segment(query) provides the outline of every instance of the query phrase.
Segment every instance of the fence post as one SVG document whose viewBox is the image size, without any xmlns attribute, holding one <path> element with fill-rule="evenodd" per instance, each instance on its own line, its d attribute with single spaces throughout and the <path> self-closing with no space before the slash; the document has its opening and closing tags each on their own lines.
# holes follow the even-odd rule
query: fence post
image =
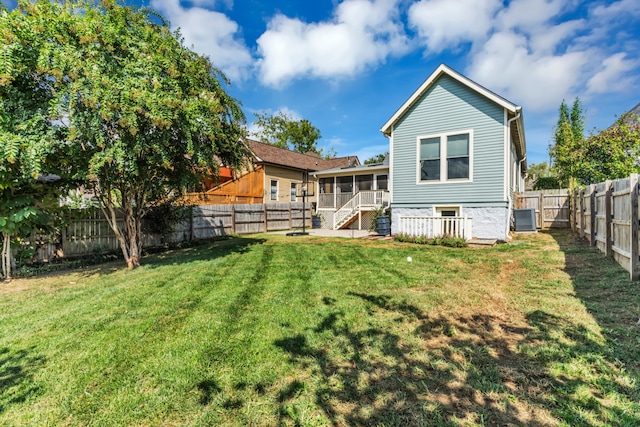
<svg viewBox="0 0 640 427">
<path fill-rule="evenodd" d="M 613 255 L 612 252 L 612 189 L 613 185 L 611 180 L 607 180 L 605 183 L 605 249 L 605 255 L 609 257 Z"/>
<path fill-rule="evenodd" d="M 639 229 L 638 218 L 638 174 L 631 174 L 630 177 L 631 215 L 630 252 L 630 276 L 631 280 L 638 280 L 639 276 L 638 265 L 638 233 Z"/>
<path fill-rule="evenodd" d="M 231 207 L 231 233 L 234 234 L 236 233 L 235 220 L 235 204 L 232 204 Z"/>
<path fill-rule="evenodd" d="M 267 207 L 267 203 L 264 203 L 263 207 L 264 223 L 264 232 L 268 232 L 268 218 L 267 211 L 268 213 Z"/>
<path fill-rule="evenodd" d="M 538 205 L 539 207 L 539 217 L 540 221 L 537 228 L 539 228 L 542 230 L 546 229 L 545 228 L 544 207 L 544 193 L 541 191 L 539 195 Z"/>
<path fill-rule="evenodd" d="M 584 188 L 582 188 L 579 193 L 580 195 L 580 237 L 583 238 L 585 237 L 585 229 L 584 231 L 585 223 L 585 209 L 584 192 Z"/>
<path fill-rule="evenodd" d="M 595 234 L 596 219 L 595 204 L 596 188 L 595 184 L 591 184 L 589 188 L 590 188 L 590 195 L 589 199 L 590 209 L 590 234 L 589 236 L 590 246 L 595 246 L 596 242 L 596 232 Z"/>
<path fill-rule="evenodd" d="M 189 206 L 189 241 L 195 240 L 193 239 L 194 229 L 194 217 L 193 219 L 194 211 L 194 206 L 193 205 Z"/>
<path fill-rule="evenodd" d="M 574 233 L 578 233 L 578 223 L 580 216 L 580 204 L 579 197 L 580 191 L 576 188 L 574 188 L 573 191 L 573 231 Z"/>
<path fill-rule="evenodd" d="M 578 228 L 578 221 L 579 201 L 578 196 L 579 192 L 577 188 L 574 188 L 572 192 L 572 200 L 571 198 L 572 205 L 572 229 L 575 235 L 576 232 L 577 234 Z"/>
</svg>

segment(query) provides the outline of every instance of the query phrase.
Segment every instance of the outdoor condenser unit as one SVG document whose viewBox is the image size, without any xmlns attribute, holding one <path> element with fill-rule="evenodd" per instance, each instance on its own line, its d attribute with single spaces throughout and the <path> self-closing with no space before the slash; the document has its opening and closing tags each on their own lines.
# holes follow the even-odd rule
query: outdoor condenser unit
<svg viewBox="0 0 640 427">
<path fill-rule="evenodd" d="M 514 209 L 514 215 L 515 231 L 536 231 L 536 226 L 535 209 Z"/>
</svg>

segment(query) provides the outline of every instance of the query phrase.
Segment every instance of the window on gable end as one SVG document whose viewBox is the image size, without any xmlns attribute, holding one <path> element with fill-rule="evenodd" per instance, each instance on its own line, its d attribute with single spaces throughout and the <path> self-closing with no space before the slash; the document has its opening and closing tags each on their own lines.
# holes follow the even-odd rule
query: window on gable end
<svg viewBox="0 0 640 427">
<path fill-rule="evenodd" d="M 426 136 L 418 138 L 418 150 L 419 162 L 418 181 L 426 183 L 433 182 L 462 181 L 471 181 L 471 169 L 472 131 L 460 132 Z"/>
</svg>

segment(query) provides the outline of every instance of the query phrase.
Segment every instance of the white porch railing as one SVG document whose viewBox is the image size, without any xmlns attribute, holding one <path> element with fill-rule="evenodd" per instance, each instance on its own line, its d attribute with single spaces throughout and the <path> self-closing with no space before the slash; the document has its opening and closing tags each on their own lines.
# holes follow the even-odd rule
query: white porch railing
<svg viewBox="0 0 640 427">
<path fill-rule="evenodd" d="M 357 193 L 353 196 L 342 206 L 334 214 L 333 229 L 338 229 L 341 227 L 363 210 L 371 210 L 380 208 L 388 205 L 390 199 L 388 191 L 379 190 L 377 191 L 362 191 Z"/>
<path fill-rule="evenodd" d="M 318 208 L 339 208 L 343 206 L 355 196 L 351 193 L 320 193 L 318 199 Z M 380 206 L 385 203 L 389 203 L 389 192 L 384 190 L 378 190 L 374 191 L 362 191 L 358 193 L 363 194 L 363 202 L 367 203 L 370 206 Z"/>
<path fill-rule="evenodd" d="M 398 233 L 413 236 L 423 236 L 429 238 L 443 236 L 460 237 L 469 240 L 472 236 L 472 220 L 467 217 L 421 217 L 399 216 Z"/>
</svg>

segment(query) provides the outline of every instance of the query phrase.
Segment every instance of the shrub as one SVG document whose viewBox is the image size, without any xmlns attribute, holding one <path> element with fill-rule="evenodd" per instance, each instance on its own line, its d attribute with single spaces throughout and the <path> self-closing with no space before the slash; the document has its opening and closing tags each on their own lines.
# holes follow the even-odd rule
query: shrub
<svg viewBox="0 0 640 427">
<path fill-rule="evenodd" d="M 467 242 L 464 238 L 445 235 L 441 236 L 437 236 L 430 239 L 424 236 L 412 236 L 405 234 L 399 234 L 395 236 L 395 240 L 399 242 L 404 242 L 408 243 L 421 244 L 442 246 L 459 248 L 468 246 Z"/>
</svg>

